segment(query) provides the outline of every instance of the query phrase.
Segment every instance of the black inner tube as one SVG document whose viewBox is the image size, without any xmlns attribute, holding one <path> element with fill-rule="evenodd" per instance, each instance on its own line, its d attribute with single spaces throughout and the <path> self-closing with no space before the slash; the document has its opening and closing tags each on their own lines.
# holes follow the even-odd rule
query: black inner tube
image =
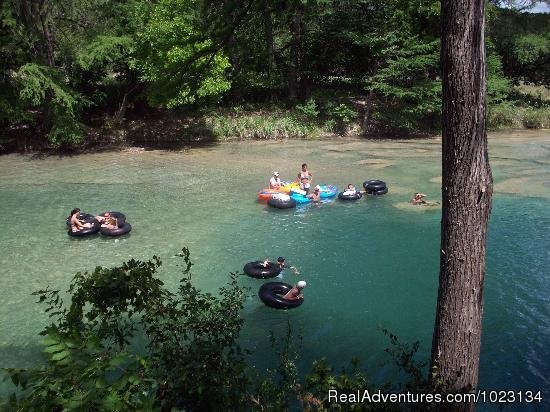
<svg viewBox="0 0 550 412">
<path fill-rule="evenodd" d="M 267 266 L 263 266 L 263 262 L 259 261 L 254 261 L 246 264 L 243 269 L 244 273 L 252 277 L 260 279 L 271 278 L 276 276 L 280 274 L 281 269 L 277 263 L 271 262 L 267 262 Z"/>
<path fill-rule="evenodd" d="M 292 287 L 291 285 L 281 282 L 269 282 L 262 285 L 259 290 L 258 294 L 263 303 L 270 307 L 278 309 L 285 309 L 294 308 L 299 306 L 303 303 L 303 299 L 289 300 L 282 298 Z"/>
<path fill-rule="evenodd" d="M 273 197 L 268 200 L 267 204 L 272 207 L 280 209 L 285 209 L 292 208 L 296 207 L 296 202 L 295 200 L 291 198 L 287 199 L 281 199 L 277 197 Z"/>
<path fill-rule="evenodd" d="M 100 231 L 100 224 L 92 215 L 92 219 L 83 219 L 85 223 L 92 223 L 92 226 L 88 228 L 84 228 L 78 231 L 75 232 L 74 233 L 70 227 L 67 234 L 73 237 L 82 237 L 95 234 Z"/>
<path fill-rule="evenodd" d="M 383 187 L 385 188 L 378 190 L 374 190 L 370 192 L 370 194 L 375 195 L 383 195 L 389 192 L 387 187 Z"/>
<path fill-rule="evenodd" d="M 374 185 L 381 185 L 385 186 L 386 185 L 385 182 L 384 182 L 380 180 L 368 180 L 363 183 L 363 186 L 366 190 L 369 186 Z"/>
<path fill-rule="evenodd" d="M 353 200 L 357 200 L 361 198 L 362 198 L 362 193 L 361 193 L 357 191 L 355 193 L 351 194 L 345 194 L 345 192 L 341 192 L 338 194 L 338 198 L 342 200 L 348 200 L 346 201 Z"/>
<path fill-rule="evenodd" d="M 368 184 L 365 189 L 369 192 L 373 191 L 382 190 L 387 187 L 385 182 L 381 182 L 381 183 L 372 184 Z"/>
<path fill-rule="evenodd" d="M 101 234 L 107 236 L 120 236 L 128 233 L 131 231 L 132 227 L 129 223 L 125 222 L 124 221 L 121 225 L 119 221 L 119 223 L 118 228 L 111 228 L 101 227 L 100 230 Z"/>
</svg>

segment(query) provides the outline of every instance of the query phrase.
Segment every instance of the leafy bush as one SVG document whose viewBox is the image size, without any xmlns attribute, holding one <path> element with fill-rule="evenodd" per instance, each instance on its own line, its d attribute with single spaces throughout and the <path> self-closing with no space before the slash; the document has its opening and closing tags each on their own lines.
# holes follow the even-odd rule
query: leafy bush
<svg viewBox="0 0 550 412">
<path fill-rule="evenodd" d="M 49 141 L 55 148 L 63 144 L 74 144 L 79 143 L 83 135 L 82 125 L 79 120 L 80 112 L 89 102 L 83 96 L 69 88 L 65 81 L 63 81 L 61 73 L 53 68 L 33 63 L 29 63 L 20 67 L 12 76 L 18 86 L 21 100 L 33 106 L 45 105 L 46 118 L 44 124 L 50 127 L 47 136 Z"/>
<path fill-rule="evenodd" d="M 338 104 L 338 105 L 332 102 L 328 102 L 325 107 L 325 115 L 333 122 L 328 124 L 326 122 L 324 127 L 331 127 L 335 132 L 340 133 L 345 133 L 350 123 L 357 118 L 357 111 L 351 107 L 343 103 Z"/>
<path fill-rule="evenodd" d="M 65 306 L 58 291 L 47 289 L 35 293 L 47 306 L 52 322 L 43 332 L 47 365 L 33 370 L 7 369 L 13 383 L 23 390 L 19 396 L 13 394 L 9 401 L 12 408 L 21 410 L 44 411 L 72 409 L 85 410 L 128 410 L 160 408 L 198 409 L 205 408 L 211 410 L 218 405 L 237 405 L 245 388 L 243 352 L 236 343 L 242 323 L 239 313 L 244 297 L 244 290 L 236 284 L 236 274 L 231 274 L 229 285 L 220 289 L 218 297 L 198 291 L 191 283 L 189 251 L 184 248 L 180 255 L 184 260 L 183 276 L 177 293 L 169 292 L 154 275 L 162 263 L 157 257 L 145 262 L 131 260 L 119 267 L 108 269 L 98 267 L 92 272 L 77 273 L 69 289 L 72 299 L 70 307 Z M 130 343 L 137 340 L 145 341 L 146 355 L 140 355 Z"/>
<path fill-rule="evenodd" d="M 297 105 L 296 108 L 299 112 L 303 113 L 306 117 L 316 119 L 320 112 L 317 107 L 317 105 L 314 99 L 310 98 L 309 100 L 302 105 Z"/>
<path fill-rule="evenodd" d="M 316 133 L 316 129 L 315 125 L 306 121 L 300 120 L 298 116 L 293 115 L 289 112 L 282 112 L 274 111 L 269 113 L 257 112 L 239 112 L 237 116 L 217 114 L 209 118 L 214 135 L 220 139 L 224 140 L 233 139 L 271 139 L 294 138 L 303 138 Z"/>
<path fill-rule="evenodd" d="M 69 288 L 71 304 L 65 305 L 59 292 L 48 288 L 34 293 L 46 307 L 52 322 L 42 332 L 46 364 L 32 369 L 5 369 L 18 390 L 0 404 L 0 409 L 25 411 L 92 410 L 116 411 L 125 410 L 294 410 L 299 403 L 304 410 L 329 408 L 346 409 L 350 405 L 328 402 L 328 388 L 347 393 L 373 388 L 355 358 L 350 367 L 337 372 L 323 359 L 316 361 L 304 380 L 300 378 L 296 364 L 299 357 L 299 348 L 289 324 L 286 336 L 271 339 L 273 348 L 279 356 L 279 365 L 262 375 L 245 363 L 244 356 L 248 352 L 240 347 L 237 341 L 243 322 L 240 316 L 246 290 L 237 284 L 237 273 L 231 273 L 228 284 L 220 289 L 218 296 L 199 291 L 192 285 L 191 266 L 188 249 L 184 248 L 179 255 L 183 260 L 182 278 L 177 293 L 169 291 L 155 275 L 162 261 L 155 256 L 149 261 L 132 260 L 111 269 L 98 267 L 92 272 L 76 273 Z M 391 346 L 387 351 L 396 364 L 409 378 L 405 388 L 418 392 L 427 390 L 422 371 L 423 365 L 414 359 L 419 345 L 402 345 L 395 336 L 383 331 L 390 339 Z M 383 392 L 398 391 L 401 387 L 387 383 L 382 386 Z M 388 405 L 373 405 L 375 410 L 387 410 Z M 145 350 L 138 350 L 143 342 Z"/>
</svg>

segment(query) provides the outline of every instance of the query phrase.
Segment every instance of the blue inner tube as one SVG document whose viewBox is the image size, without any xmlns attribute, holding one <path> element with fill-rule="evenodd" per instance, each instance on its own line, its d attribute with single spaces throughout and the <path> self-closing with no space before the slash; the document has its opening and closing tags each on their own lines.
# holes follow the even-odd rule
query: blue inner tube
<svg viewBox="0 0 550 412">
<path fill-rule="evenodd" d="M 369 193 L 373 195 L 383 195 L 389 192 L 387 187 L 383 187 L 385 188 L 378 190 L 374 190 L 370 192 Z"/>
<path fill-rule="evenodd" d="M 125 222 L 122 223 L 118 222 L 118 228 L 111 229 L 103 227 L 99 228 L 102 235 L 114 237 L 116 236 L 120 236 L 128 233 L 131 231 L 132 227 L 129 223 Z"/>
<path fill-rule="evenodd" d="M 337 187 L 333 185 L 320 185 L 321 190 L 320 191 L 320 196 L 322 199 L 331 198 L 337 195 L 338 191 Z"/>
<path fill-rule="evenodd" d="M 272 207 L 276 208 L 281 209 L 295 208 L 297 202 L 292 198 L 286 199 L 282 199 L 277 197 L 273 197 L 268 200 L 267 204 Z"/>
<path fill-rule="evenodd" d="M 94 217 L 90 215 L 92 219 L 81 219 L 86 223 L 92 223 L 92 226 L 88 228 L 84 228 L 78 231 L 74 232 L 69 228 L 68 233 L 69 236 L 76 237 L 83 237 L 95 234 L 100 231 L 100 224 Z"/>
<path fill-rule="evenodd" d="M 282 298 L 292 287 L 291 285 L 281 282 L 268 282 L 261 286 L 258 293 L 260 298 L 264 304 L 270 307 L 278 309 L 285 309 L 294 308 L 299 306 L 303 303 L 303 299 L 289 300 Z"/>
<path fill-rule="evenodd" d="M 344 192 L 340 192 L 337 197 L 341 200 L 350 201 L 357 200 L 362 198 L 362 193 L 361 193 L 357 191 L 355 193 L 351 194 L 344 194 Z"/>
<path fill-rule="evenodd" d="M 259 261 L 254 261 L 246 264 L 243 269 L 244 273 L 252 277 L 260 279 L 271 278 L 277 276 L 281 272 L 281 268 L 276 263 L 272 262 L 268 262 L 267 266 L 263 266 L 263 262 Z"/>
<path fill-rule="evenodd" d="M 306 196 L 298 193 L 292 192 L 293 193 L 289 196 L 298 204 L 306 204 L 311 202 L 311 199 L 310 199 Z"/>
</svg>

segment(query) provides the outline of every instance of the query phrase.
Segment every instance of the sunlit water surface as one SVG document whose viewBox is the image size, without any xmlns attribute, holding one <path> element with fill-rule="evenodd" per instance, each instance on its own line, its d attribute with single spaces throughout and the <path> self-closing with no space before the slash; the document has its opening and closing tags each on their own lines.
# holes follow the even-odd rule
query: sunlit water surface
<svg viewBox="0 0 550 412">
<path fill-rule="evenodd" d="M 246 321 L 241 344 L 255 351 L 251 360 L 259 368 L 271 367 L 276 359 L 270 347 L 270 330 L 282 338 L 289 323 L 302 340 L 300 366 L 305 371 L 314 359 L 325 357 L 338 368 L 347 364 L 352 356 L 358 356 L 378 382 L 395 376 L 393 366 L 381 366 L 388 359 L 383 350 L 390 344 L 379 328 L 387 328 L 404 342 L 420 341 L 419 359 L 429 359 L 437 292 L 440 208 L 413 207 L 406 202 L 416 190 L 429 194 L 430 200 L 439 200 L 441 176 L 441 139 L 377 141 L 353 140 L 328 141 L 241 142 L 179 152 L 133 150 L 76 156 L 36 158 L 18 155 L 0 156 L 0 291 L 0 367 L 25 367 L 41 361 L 38 334 L 48 318 L 31 292 L 48 286 L 65 290 L 75 272 L 118 264 L 130 258 L 146 259 L 157 253 L 165 261 L 159 277 L 174 290 L 180 277 L 175 254 L 185 245 L 191 249 L 195 283 L 212 293 L 227 280 L 229 271 L 238 271 L 250 260 L 285 256 L 302 274 L 284 273 L 283 280 L 291 283 L 304 278 L 308 283 L 305 303 L 298 309 L 280 312 L 264 306 L 256 295 L 262 281 L 242 276 L 240 283 L 250 288 L 243 315 Z M 548 131 L 503 133 L 490 137 L 490 156 L 496 186 L 489 232 L 480 379 L 481 386 L 488 389 L 542 389 L 549 407 L 550 395 L 550 135 Z M 316 181 L 343 186 L 351 181 L 358 186 L 366 179 L 384 179 L 390 188 L 389 195 L 349 203 L 335 202 L 288 211 L 271 210 L 256 201 L 256 192 L 264 186 L 273 170 L 279 170 L 283 178 L 294 179 L 302 162 L 308 163 Z M 67 236 L 63 220 L 74 206 L 94 214 L 107 209 L 124 211 L 134 228 L 130 235 L 119 239 L 96 237 L 77 241 Z"/>
</svg>

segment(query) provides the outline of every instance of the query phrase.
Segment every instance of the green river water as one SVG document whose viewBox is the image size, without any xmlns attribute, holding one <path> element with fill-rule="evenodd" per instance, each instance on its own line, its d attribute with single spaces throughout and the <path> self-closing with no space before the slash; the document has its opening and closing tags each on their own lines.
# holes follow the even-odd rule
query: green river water
<svg viewBox="0 0 550 412">
<path fill-rule="evenodd" d="M 285 272 L 282 280 L 291 283 L 303 278 L 308 284 L 305 303 L 298 309 L 280 312 L 264 306 L 256 295 L 262 281 L 243 276 L 240 282 L 251 288 L 244 310 L 243 345 L 255 351 L 250 360 L 260 369 L 272 366 L 275 358 L 270 349 L 270 331 L 284 336 L 288 322 L 303 339 L 299 365 L 304 371 L 314 358 L 326 357 L 336 367 L 347 365 L 352 356 L 358 356 L 378 381 L 394 376 L 394 367 L 380 365 L 388 359 L 382 350 L 390 344 L 379 328 L 387 328 L 404 342 L 420 341 L 419 359 L 428 359 L 435 312 L 439 264 L 440 208 L 413 207 L 406 202 L 416 190 L 429 194 L 429 200 L 440 200 L 441 139 L 368 141 L 362 140 L 258 142 L 231 143 L 181 152 L 132 150 L 62 157 L 0 156 L 0 342 L 0 367 L 25 367 L 41 361 L 38 333 L 48 318 L 30 292 L 49 286 L 66 290 L 74 272 L 118 264 L 132 257 L 144 260 L 158 253 L 164 261 L 159 277 L 174 289 L 179 279 L 176 254 L 184 245 L 191 249 L 195 284 L 212 293 L 227 280 L 229 271 L 240 271 L 247 261 L 283 256 L 302 273 Z M 546 408 L 550 408 L 550 131 L 523 131 L 491 135 L 489 144 L 495 187 L 488 242 L 480 384 L 485 389 L 542 389 Z M 316 183 L 336 184 L 340 188 L 351 181 L 359 187 L 365 179 L 382 179 L 390 186 L 388 195 L 347 203 L 339 201 L 287 211 L 272 210 L 256 201 L 256 192 L 265 186 L 273 170 L 279 170 L 283 179 L 295 178 L 302 162 L 308 162 Z M 98 237 L 77 240 L 67 236 L 64 219 L 74 206 L 93 214 L 107 209 L 123 211 L 134 228 L 130 235 L 117 239 Z"/>
</svg>

